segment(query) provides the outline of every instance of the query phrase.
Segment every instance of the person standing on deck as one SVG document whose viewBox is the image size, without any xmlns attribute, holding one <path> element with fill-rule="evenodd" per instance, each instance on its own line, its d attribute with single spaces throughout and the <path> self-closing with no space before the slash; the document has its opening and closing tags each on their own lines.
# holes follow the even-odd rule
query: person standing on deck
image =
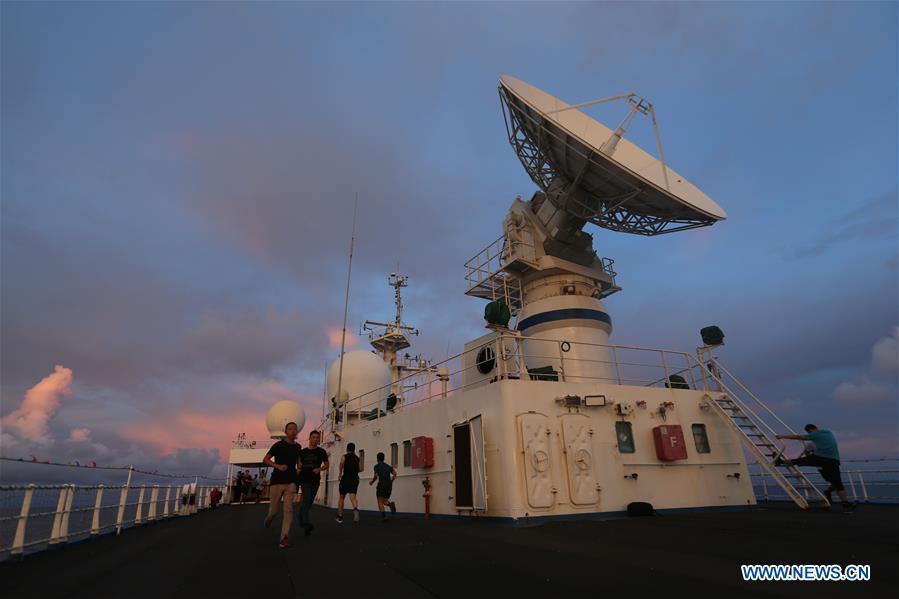
<svg viewBox="0 0 899 599">
<path fill-rule="evenodd" d="M 298 479 L 302 494 L 302 500 L 300 505 L 299 524 L 304 528 L 306 537 L 310 535 L 314 527 L 310 519 L 310 509 L 316 496 L 320 483 L 320 474 L 328 469 L 329 465 L 327 452 L 322 448 L 318 446 L 321 436 L 318 430 L 312 430 L 309 436 L 309 444 L 301 453 L 301 468 Z"/>
<path fill-rule="evenodd" d="M 263 462 L 273 469 L 271 478 L 270 491 L 270 507 L 264 522 L 268 528 L 276 516 L 279 508 L 279 504 L 283 497 L 283 513 L 279 547 L 284 548 L 289 547 L 289 533 L 292 522 L 294 497 L 296 489 L 297 467 L 300 459 L 301 447 L 296 440 L 298 432 L 297 423 L 289 422 L 285 427 L 285 438 L 275 443 L 264 457 Z"/>
<path fill-rule="evenodd" d="M 360 480 L 358 475 L 361 471 L 361 465 L 359 457 L 355 453 L 355 444 L 351 442 L 347 444 L 347 453 L 341 457 L 339 468 L 339 498 L 336 519 L 338 523 L 343 523 L 343 511 L 345 498 L 348 494 L 353 508 L 353 516 L 354 522 L 359 522 L 359 513 L 357 499 L 357 491 Z"/>
<path fill-rule="evenodd" d="M 843 511 L 848 513 L 854 509 L 855 505 L 849 501 L 841 480 L 840 467 L 840 457 L 836 440 L 832 432 L 828 430 L 819 430 L 815 424 L 807 424 L 804 428 L 807 435 L 775 435 L 779 439 L 787 439 L 805 441 L 811 441 L 814 445 L 814 453 L 792 460 L 780 457 L 774 464 L 779 465 L 812 466 L 819 469 L 823 477 L 830 485 L 824 492 L 829 502 L 832 502 L 832 492 L 836 491 L 842 503 Z"/>
<path fill-rule="evenodd" d="M 374 467 L 374 476 L 370 482 L 370 486 L 377 481 L 376 495 L 379 509 L 381 513 L 382 522 L 386 522 L 387 518 L 384 508 L 385 505 L 389 506 L 392 513 L 396 513 L 396 507 L 394 502 L 390 501 L 390 497 L 392 490 L 392 485 L 397 475 L 397 470 L 390 465 L 385 463 L 385 455 L 382 451 L 377 454 L 377 463 Z"/>
</svg>

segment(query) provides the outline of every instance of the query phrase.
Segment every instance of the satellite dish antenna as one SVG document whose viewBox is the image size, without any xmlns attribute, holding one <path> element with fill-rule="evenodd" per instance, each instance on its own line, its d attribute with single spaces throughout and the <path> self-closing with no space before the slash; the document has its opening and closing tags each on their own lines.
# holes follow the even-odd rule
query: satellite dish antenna
<svg viewBox="0 0 899 599">
<path fill-rule="evenodd" d="M 563 211 L 567 216 L 565 228 L 578 229 L 588 222 L 610 230 L 650 236 L 710 225 L 727 217 L 725 211 L 706 195 L 665 163 L 652 104 L 632 93 L 575 105 L 569 105 L 533 86 L 509 76 L 501 76 L 499 89 L 509 140 L 528 174 L 544 193 L 554 209 Z M 638 113 L 652 118 L 660 158 L 654 157 L 623 137 L 627 127 Z M 583 113 L 577 108 L 622 99 L 630 108 L 630 112 L 614 131 Z"/>
</svg>

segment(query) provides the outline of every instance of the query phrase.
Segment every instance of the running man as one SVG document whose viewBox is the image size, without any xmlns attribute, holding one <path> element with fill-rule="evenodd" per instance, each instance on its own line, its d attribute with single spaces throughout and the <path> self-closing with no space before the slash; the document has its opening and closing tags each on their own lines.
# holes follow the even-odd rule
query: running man
<svg viewBox="0 0 899 599">
<path fill-rule="evenodd" d="M 275 443 L 264 457 L 263 462 L 273 469 L 270 484 L 270 504 L 268 514 L 264 521 L 266 528 L 270 527 L 272 522 L 276 516 L 283 497 L 283 514 L 279 547 L 284 548 L 289 547 L 289 533 L 292 522 L 294 498 L 296 490 L 297 466 L 300 459 L 301 447 L 296 440 L 298 432 L 297 423 L 289 422 L 285 427 L 285 438 Z"/>
<path fill-rule="evenodd" d="M 385 505 L 389 506 L 392 513 L 396 513 L 396 507 L 394 502 L 389 500 L 392 490 L 392 485 L 397 475 L 397 470 L 390 465 L 385 463 L 385 455 L 382 451 L 377 454 L 377 463 L 374 467 L 374 476 L 370 482 L 370 486 L 377 481 L 376 495 L 379 509 L 383 523 L 388 520 L 384 508 Z"/>
<path fill-rule="evenodd" d="M 800 466 L 812 466 L 819 469 L 822 476 L 830 485 L 824 492 L 828 500 L 832 504 L 832 492 L 836 491 L 842 503 L 843 511 L 847 513 L 853 511 L 855 504 L 849 501 L 841 480 L 840 467 L 840 459 L 837 442 L 832 432 L 828 430 L 819 430 L 815 424 L 807 424 L 804 428 L 807 435 L 777 435 L 777 439 L 788 439 L 804 441 L 811 441 L 814 445 L 814 453 L 792 460 L 781 458 L 777 460 L 776 465 L 782 464 Z"/>
<path fill-rule="evenodd" d="M 359 522 L 359 513 L 357 499 L 357 491 L 360 480 L 358 475 L 361 471 L 361 465 L 359 457 L 355 453 L 355 444 L 351 442 L 347 444 L 347 453 L 341 457 L 339 468 L 339 498 L 336 519 L 338 523 L 343 523 L 343 511 L 345 498 L 348 494 L 353 508 L 353 518 L 354 522 Z"/>
<path fill-rule="evenodd" d="M 318 446 L 321 436 L 318 430 L 310 431 L 308 447 L 301 451 L 301 468 L 298 479 L 302 495 L 299 518 L 301 527 L 305 529 L 305 536 L 309 536 L 314 527 L 310 519 L 310 509 L 316 496 L 320 483 L 320 473 L 327 470 L 329 466 L 327 452 L 322 448 Z"/>
</svg>

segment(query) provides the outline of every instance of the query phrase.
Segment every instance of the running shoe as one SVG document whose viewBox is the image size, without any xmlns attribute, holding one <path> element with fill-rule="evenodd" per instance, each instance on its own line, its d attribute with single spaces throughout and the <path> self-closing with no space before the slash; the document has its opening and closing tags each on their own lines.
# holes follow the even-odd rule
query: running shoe
<svg viewBox="0 0 899 599">
<path fill-rule="evenodd" d="M 338 514 L 335 519 L 338 524 L 339 524 L 343 522 L 343 516 L 339 514 Z"/>
<path fill-rule="evenodd" d="M 311 533 L 314 527 L 313 524 L 310 523 L 306 525 L 305 526 L 304 536 L 310 536 Z"/>
<path fill-rule="evenodd" d="M 395 502 L 391 501 L 387 503 L 392 513 L 394 514 L 397 512 Z"/>
<path fill-rule="evenodd" d="M 360 515 L 359 510 L 355 509 L 353 511 L 353 519 L 354 523 L 358 523 L 360 519 Z"/>
<path fill-rule="evenodd" d="M 283 538 L 279 543 L 279 548 L 283 549 L 291 546 L 287 538 Z"/>
</svg>

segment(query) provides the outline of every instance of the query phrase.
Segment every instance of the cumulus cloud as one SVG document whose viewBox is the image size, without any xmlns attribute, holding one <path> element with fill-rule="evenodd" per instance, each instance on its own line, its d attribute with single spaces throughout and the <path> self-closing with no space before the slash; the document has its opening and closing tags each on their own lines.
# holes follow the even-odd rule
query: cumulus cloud
<svg viewBox="0 0 899 599">
<path fill-rule="evenodd" d="M 896 389 L 886 384 L 878 383 L 870 380 L 866 377 L 862 377 L 862 379 L 856 382 L 844 382 L 839 384 L 835 389 L 833 393 L 834 399 L 839 402 L 852 403 L 866 403 L 883 401 L 896 398 Z"/>
<path fill-rule="evenodd" d="M 83 442 L 89 442 L 91 439 L 91 431 L 86 428 L 76 428 L 71 430 L 69 437 L 69 441 L 78 443 Z"/>
<path fill-rule="evenodd" d="M 893 327 L 889 336 L 883 338 L 876 342 L 872 349 L 872 366 L 875 371 L 887 375 L 895 375 L 899 370 L 899 327 Z"/>
<path fill-rule="evenodd" d="M 48 423 L 60 408 L 61 398 L 71 395 L 71 386 L 73 379 L 72 369 L 57 365 L 53 373 L 47 376 L 27 391 L 21 405 L 1 420 L 4 427 L 18 436 L 39 445 L 48 445 L 54 443 L 48 427 Z"/>
<path fill-rule="evenodd" d="M 841 383 L 834 389 L 833 396 L 837 402 L 848 403 L 869 403 L 885 401 L 895 401 L 899 395 L 899 388 L 897 384 L 896 375 L 899 370 L 899 358 L 897 358 L 897 338 L 899 338 L 899 327 L 892 327 L 889 335 L 876 341 L 870 352 L 871 360 L 867 373 L 860 376 L 855 381 L 845 381 Z"/>
</svg>

